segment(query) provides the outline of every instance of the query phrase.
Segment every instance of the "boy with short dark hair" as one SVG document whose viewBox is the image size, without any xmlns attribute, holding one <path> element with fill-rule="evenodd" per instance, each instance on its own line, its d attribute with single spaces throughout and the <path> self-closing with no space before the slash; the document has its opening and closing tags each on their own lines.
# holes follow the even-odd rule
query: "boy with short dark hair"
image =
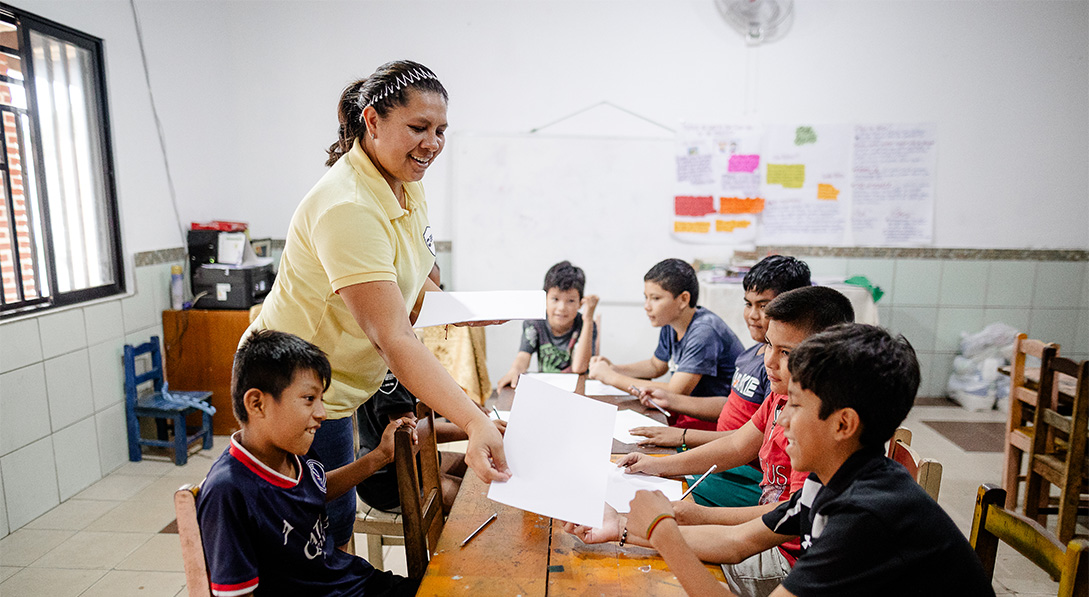
<svg viewBox="0 0 1089 597">
<path fill-rule="evenodd" d="M 789 356 L 789 402 L 780 419 L 788 442 L 787 451 L 794 469 L 811 471 L 803 489 L 775 510 L 739 526 L 682 533 L 668 499 L 659 492 L 637 492 L 627 522 L 629 532 L 648 540 L 663 556 L 689 595 L 731 595 L 708 573 L 690 546 L 712 532 L 743 553 L 796 536 L 801 538 L 804 551 L 784 582 L 771 593 L 772 597 L 904 595 L 994 596 L 994 591 L 969 543 L 953 522 L 899 464 L 885 457 L 883 447 L 911 408 L 920 380 L 919 366 L 911 344 L 873 325 L 841 325 L 807 339 Z"/>
<path fill-rule="evenodd" d="M 354 462 L 326 473 L 320 461 L 308 455 L 316 431 L 326 418 L 322 397 L 331 380 L 330 362 L 319 348 L 291 334 L 262 329 L 251 334 L 236 351 L 232 384 L 232 407 L 243 429 L 233 434 L 229 448 L 216 460 L 203 483 L 196 505 L 213 595 L 231 597 L 251 594 L 260 586 L 260 595 L 413 595 L 418 582 L 374 569 L 367 561 L 338 550 L 327 537 L 326 501 L 342 495 L 379 468 L 392 461 L 394 430 L 410 422 L 402 418 L 387 425 L 380 447 Z"/>
<path fill-rule="evenodd" d="M 536 352 L 539 370 L 543 373 L 586 373 L 591 357 L 596 354 L 598 345 L 597 328 L 594 317 L 599 298 L 595 295 L 584 295 L 586 278 L 583 270 L 565 260 L 552 266 L 545 275 L 544 288 L 546 292 L 546 320 L 524 320 L 520 349 L 510 369 L 497 383 L 498 390 L 507 387 L 515 388 L 520 375 L 528 370 L 532 355 Z M 582 333 L 587 321 L 591 322 L 592 334 Z M 580 313 L 580 307 L 585 307 L 585 314 Z"/>
<path fill-rule="evenodd" d="M 693 266 L 679 259 L 666 259 L 652 267 L 644 277 L 645 310 L 652 325 L 661 328 L 658 345 L 652 357 L 646 360 L 622 365 L 614 365 L 604 357 L 594 357 L 591 361 L 589 377 L 629 392 L 634 386 L 665 389 L 678 394 L 686 394 L 700 398 L 728 395 L 737 357 L 745 350 L 742 344 L 722 319 L 707 309 L 698 306 L 699 285 Z M 683 414 L 678 414 L 669 421 L 676 427 L 714 430 L 716 422 L 703 420 Z M 651 381 L 667 372 L 673 373 L 668 382 Z"/>
</svg>

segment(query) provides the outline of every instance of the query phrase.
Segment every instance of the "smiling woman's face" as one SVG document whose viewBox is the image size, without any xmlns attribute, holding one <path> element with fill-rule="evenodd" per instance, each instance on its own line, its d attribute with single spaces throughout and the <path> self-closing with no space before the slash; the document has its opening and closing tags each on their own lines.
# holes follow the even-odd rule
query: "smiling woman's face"
<svg viewBox="0 0 1089 597">
<path fill-rule="evenodd" d="M 363 113 L 368 125 L 368 137 L 365 142 L 377 167 L 392 187 L 405 182 L 414 182 L 422 179 L 427 169 L 443 149 L 447 124 L 447 105 L 443 97 L 438 93 L 423 91 L 408 91 L 406 104 L 392 108 L 385 117 L 380 116 L 370 107 Z"/>
</svg>

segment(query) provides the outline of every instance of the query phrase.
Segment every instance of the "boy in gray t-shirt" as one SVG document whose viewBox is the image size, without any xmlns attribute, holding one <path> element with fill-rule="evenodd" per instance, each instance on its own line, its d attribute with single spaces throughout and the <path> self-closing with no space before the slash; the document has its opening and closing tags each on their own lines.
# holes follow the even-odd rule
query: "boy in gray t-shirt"
<svg viewBox="0 0 1089 597">
<path fill-rule="evenodd" d="M 596 324 L 591 323 L 593 330 L 591 334 L 583 334 L 584 322 L 593 320 L 598 298 L 595 294 L 584 296 L 585 276 L 582 270 L 565 260 L 551 267 L 546 274 L 544 284 L 546 295 L 546 320 L 524 320 L 520 349 L 510 369 L 498 382 L 498 389 L 517 386 L 518 377 L 528 369 L 532 355 L 536 352 L 540 372 L 547 373 L 573 372 L 585 373 L 588 368 L 590 357 L 597 354 L 598 342 Z M 585 306 L 585 315 L 579 312 L 581 306 Z"/>
</svg>

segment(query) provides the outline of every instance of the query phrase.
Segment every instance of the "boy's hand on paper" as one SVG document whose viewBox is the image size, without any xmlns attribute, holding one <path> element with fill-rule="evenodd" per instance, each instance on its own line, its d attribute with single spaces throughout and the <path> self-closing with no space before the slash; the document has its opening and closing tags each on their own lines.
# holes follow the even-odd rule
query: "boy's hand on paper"
<svg viewBox="0 0 1089 597">
<path fill-rule="evenodd" d="M 496 428 L 500 433 L 500 434 L 505 435 L 505 431 L 507 426 L 507 421 L 497 419 L 492 421 Z"/>
<path fill-rule="evenodd" d="M 630 511 L 627 518 L 628 533 L 648 540 L 647 533 L 649 525 L 661 514 L 674 515 L 674 511 L 670 502 L 661 491 L 654 491 L 640 490 L 635 493 L 635 497 L 630 503 Z"/>
<path fill-rule="evenodd" d="M 642 405 L 649 408 L 655 408 L 655 404 L 660 407 L 670 411 L 676 410 L 674 404 L 676 394 L 661 388 L 651 388 L 638 388 L 639 392 L 637 395 Z"/>
<path fill-rule="evenodd" d="M 613 372 L 613 366 L 605 357 L 592 357 L 590 363 L 588 374 L 588 378 L 608 383 L 607 379 Z"/>
<path fill-rule="evenodd" d="M 638 445 L 644 446 L 676 447 L 681 445 L 682 434 L 683 430 L 678 428 L 661 426 L 651 426 L 649 427 L 637 427 L 628 431 L 631 435 L 647 437 L 647 439 L 638 441 Z"/>
<path fill-rule="evenodd" d="M 511 473 L 507 464 L 503 444 L 503 436 L 489 418 L 481 417 L 470 422 L 465 430 L 469 437 L 465 457 L 466 464 L 486 483 L 509 480 Z"/>
<path fill-rule="evenodd" d="M 614 541 L 618 541 L 626 521 L 625 517 L 618 514 L 616 510 L 606 503 L 604 522 L 602 528 L 596 528 L 585 525 L 577 525 L 566 521 L 563 528 L 566 533 L 574 535 L 587 544 L 596 544 Z"/>
<path fill-rule="evenodd" d="M 660 467 L 656 461 L 661 460 L 638 452 L 633 452 L 626 455 L 617 462 L 617 467 L 625 467 L 625 473 L 639 473 L 651 475 L 660 475 Z"/>
</svg>

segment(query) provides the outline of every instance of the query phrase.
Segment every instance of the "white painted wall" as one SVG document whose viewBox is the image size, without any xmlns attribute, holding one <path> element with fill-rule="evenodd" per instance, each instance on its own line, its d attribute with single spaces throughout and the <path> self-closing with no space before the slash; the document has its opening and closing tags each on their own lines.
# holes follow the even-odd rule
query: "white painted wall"
<svg viewBox="0 0 1089 597">
<path fill-rule="evenodd" d="M 415 2 L 385 0 L 331 2 L 138 0 L 154 89 L 165 131 L 182 221 L 216 218 L 248 220 L 257 236 L 282 237 L 296 202 L 322 173 L 323 150 L 334 138 L 336 100 L 344 84 L 390 58 L 411 57 L 438 71 L 451 94 L 450 119 L 454 132 L 523 132 L 600 101 L 607 100 L 672 127 L 683 121 L 722 121 L 937 122 L 939 133 L 936 245 L 948 247 L 1088 248 L 1089 232 L 1089 2 L 1069 1 L 808 0 L 796 3 L 795 26 L 783 40 L 752 51 L 721 21 L 710 0 L 445 1 Z M 129 2 L 116 0 L 22 1 L 17 5 L 106 39 L 120 189 L 129 251 L 179 246 L 138 54 Z M 441 158 L 426 180 L 439 239 L 448 239 L 449 169 Z M 643 124 L 581 119 L 586 132 L 616 135 Z M 746 88 L 746 63 L 754 64 L 756 87 Z M 746 92 L 756 97 L 755 110 L 745 111 Z"/>
</svg>

